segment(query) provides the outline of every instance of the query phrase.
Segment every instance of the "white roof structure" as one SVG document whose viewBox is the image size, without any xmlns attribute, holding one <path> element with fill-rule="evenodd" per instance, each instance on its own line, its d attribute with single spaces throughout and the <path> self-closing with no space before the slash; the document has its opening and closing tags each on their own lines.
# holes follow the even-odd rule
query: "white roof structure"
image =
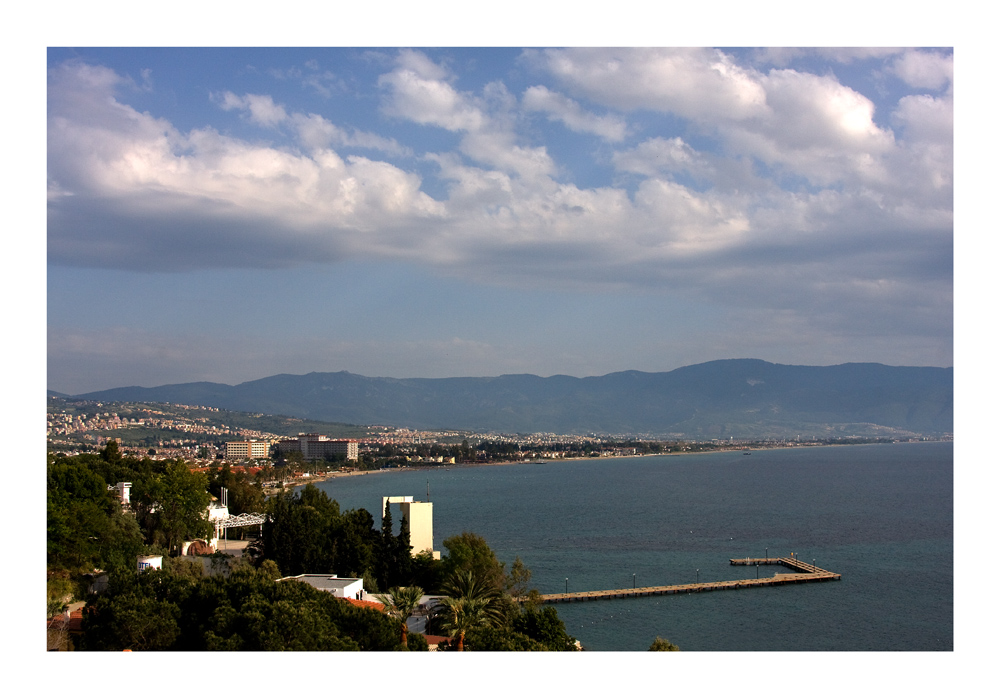
<svg viewBox="0 0 1000 698">
<path fill-rule="evenodd" d="M 355 578 L 340 578 L 335 575 L 323 574 L 301 574 L 296 576 L 284 577 L 277 581 L 284 581 L 295 580 L 306 583 L 320 590 L 332 593 L 339 598 L 355 598 L 358 593 L 363 591 L 363 580 Z"/>
</svg>

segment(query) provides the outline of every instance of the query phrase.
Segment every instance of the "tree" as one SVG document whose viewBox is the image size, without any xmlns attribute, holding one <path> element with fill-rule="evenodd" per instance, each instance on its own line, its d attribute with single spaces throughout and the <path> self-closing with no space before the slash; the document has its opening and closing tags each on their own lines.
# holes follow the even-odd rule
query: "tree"
<svg viewBox="0 0 1000 698">
<path fill-rule="evenodd" d="M 649 651 L 679 651 L 680 648 L 667 640 L 657 636 L 649 648 Z"/>
<path fill-rule="evenodd" d="M 497 559 L 495 554 L 483 538 L 475 533 L 464 532 L 459 535 L 450 537 L 444 540 L 443 545 L 448 551 L 444 564 L 445 575 L 451 576 L 460 571 L 466 571 L 498 591 L 504 589 L 504 564 Z"/>
<path fill-rule="evenodd" d="M 519 556 L 515 556 L 515 559 L 511 566 L 511 568 L 505 579 L 505 585 L 507 593 L 518 603 L 523 603 L 528 599 L 529 591 L 529 585 L 532 573 L 530 569 L 528 569 Z"/>
<path fill-rule="evenodd" d="M 389 651 L 401 648 L 397 623 L 379 611 L 354 606 L 328 593 L 296 581 L 276 582 L 263 571 L 244 566 L 233 570 L 229 577 L 217 576 L 199 579 L 177 577 L 166 569 L 115 576 L 107 593 L 93 599 L 86 608 L 81 649 L 98 650 L 132 649 L 190 651 L 217 650 L 237 651 L 288 650 L 324 651 L 355 650 Z"/>
<path fill-rule="evenodd" d="M 386 606 L 386 614 L 401 624 L 401 643 L 406 647 L 408 633 L 407 620 L 417 606 L 423 594 L 423 589 L 416 586 L 392 588 L 388 594 L 380 594 L 375 597 Z"/>
<path fill-rule="evenodd" d="M 305 573 L 337 573 L 335 561 L 337 532 L 340 527 L 339 505 L 313 485 L 308 485 L 298 494 L 287 492 L 271 498 L 268 509 L 269 516 L 263 527 L 260 560 L 269 559 L 274 560 L 285 574 L 294 575 Z"/>
<path fill-rule="evenodd" d="M 390 571 L 390 583 L 394 582 L 397 584 L 409 581 L 411 574 L 411 547 L 409 522 L 407 517 L 403 516 L 401 520 L 400 531 L 395 542 L 396 543 L 393 558 L 393 565 Z"/>
<path fill-rule="evenodd" d="M 144 547 L 142 534 L 132 515 L 123 511 L 119 502 L 110 494 L 104 481 L 84 459 L 53 459 L 49 464 L 47 476 L 47 549 L 49 570 L 66 570 L 71 574 L 122 566 L 133 568 L 136 556 L 141 553 Z"/>
<path fill-rule="evenodd" d="M 387 499 L 385 505 L 381 525 L 381 534 L 377 558 L 376 577 L 380 589 L 386 589 L 390 587 L 389 581 L 390 571 L 394 564 L 396 556 L 396 541 L 393 535 L 393 523 L 389 500 Z"/>
<path fill-rule="evenodd" d="M 575 638 L 568 635 L 563 622 L 558 616 L 556 610 L 551 606 L 547 606 L 541 609 L 527 609 L 513 620 L 512 629 L 543 645 L 545 649 L 552 651 L 573 651 L 577 650 Z"/>
<path fill-rule="evenodd" d="M 179 551 L 182 540 L 207 537 L 212 530 L 207 518 L 207 510 L 210 500 L 207 477 L 203 474 L 191 471 L 183 460 L 178 459 L 167 464 L 162 472 L 134 484 L 140 520 L 144 525 L 148 542 L 162 545 L 173 553 Z"/>
<path fill-rule="evenodd" d="M 466 634 L 471 630 L 482 627 L 499 627 L 505 622 L 506 617 L 500 593 L 495 585 L 485 578 L 479 577 L 468 570 L 457 570 L 443 588 L 448 597 L 441 599 L 437 614 L 440 619 L 442 628 L 453 638 L 457 640 L 456 651 L 463 651 Z"/>
<path fill-rule="evenodd" d="M 259 513 L 265 511 L 266 505 L 263 489 L 260 484 L 244 471 L 234 472 L 231 468 L 229 463 L 224 463 L 220 469 L 214 467 L 210 470 L 209 487 L 211 494 L 220 499 L 222 487 L 227 489 L 227 502 L 230 515 L 235 516 L 245 513 Z"/>
</svg>

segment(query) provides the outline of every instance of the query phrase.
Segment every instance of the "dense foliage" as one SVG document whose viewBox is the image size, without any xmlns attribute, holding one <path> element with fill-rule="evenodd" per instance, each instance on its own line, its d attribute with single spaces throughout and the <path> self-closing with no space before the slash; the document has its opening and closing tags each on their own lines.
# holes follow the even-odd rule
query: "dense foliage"
<svg viewBox="0 0 1000 698">
<path fill-rule="evenodd" d="M 297 493 L 285 492 L 271 498 L 267 505 L 268 521 L 264 524 L 262 539 L 248 552 L 256 561 L 273 560 L 285 575 L 329 573 L 343 577 L 364 578 L 367 591 L 385 591 L 395 586 L 410 586 L 414 580 L 411 573 L 415 567 L 425 579 L 434 575 L 427 575 L 423 562 L 411 563 L 408 528 L 403 524 L 399 534 L 393 535 L 391 514 L 387 508 L 383 516 L 381 529 L 375 529 L 372 515 L 364 508 L 341 513 L 338 503 L 311 483 Z"/>
<path fill-rule="evenodd" d="M 398 625 L 378 610 L 358 607 L 298 581 L 275 582 L 264 572 L 250 568 L 235 570 L 229 577 L 215 576 L 194 580 L 161 570 L 115 575 L 110 590 L 88 606 L 80 648 L 94 650 L 296 650 L 319 651 L 344 650 L 395 650 L 401 648 Z"/>
<path fill-rule="evenodd" d="M 137 554 L 177 554 L 183 541 L 208 537 L 212 526 L 206 521 L 206 511 L 211 499 L 210 488 L 228 487 L 231 500 L 240 511 L 261 511 L 264 503 L 262 488 L 244 475 L 223 470 L 212 474 L 211 482 L 204 474 L 193 472 L 183 460 L 155 460 L 122 455 L 113 441 L 99 452 L 68 457 L 50 453 L 47 457 L 47 565 L 49 584 L 48 613 L 56 612 L 70 599 L 84 597 L 88 580 L 85 575 L 97 571 L 134 570 Z M 131 508 L 124 510 L 113 486 L 120 482 L 131 482 Z"/>
</svg>

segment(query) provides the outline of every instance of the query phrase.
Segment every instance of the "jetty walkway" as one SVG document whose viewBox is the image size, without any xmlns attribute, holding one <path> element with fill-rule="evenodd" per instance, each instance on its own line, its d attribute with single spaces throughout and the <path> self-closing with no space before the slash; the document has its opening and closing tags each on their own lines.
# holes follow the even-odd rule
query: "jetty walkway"
<svg viewBox="0 0 1000 698">
<path fill-rule="evenodd" d="M 820 581 L 841 580 L 841 575 L 823 569 L 794 557 L 764 558 L 748 558 L 729 559 L 731 565 L 753 566 L 760 565 L 782 565 L 795 571 L 791 573 L 779 573 L 767 578 L 749 579 L 663 586 L 656 586 L 609 590 L 550 594 L 541 595 L 541 603 L 557 603 L 684 593 L 698 593 L 708 591 L 751 588 Z"/>
</svg>

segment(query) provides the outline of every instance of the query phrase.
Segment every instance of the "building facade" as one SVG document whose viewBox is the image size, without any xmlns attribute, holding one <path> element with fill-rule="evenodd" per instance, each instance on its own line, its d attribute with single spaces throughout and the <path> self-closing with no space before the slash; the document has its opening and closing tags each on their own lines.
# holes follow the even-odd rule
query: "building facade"
<svg viewBox="0 0 1000 698">
<path fill-rule="evenodd" d="M 380 511 L 384 512 L 387 503 L 398 505 L 401 518 L 405 518 L 408 523 L 410 532 L 411 556 L 424 552 L 430 552 L 434 560 L 440 560 L 441 552 L 433 550 L 433 504 L 429 502 L 414 501 L 412 496 L 391 496 L 382 498 L 382 507 Z"/>
<path fill-rule="evenodd" d="M 292 439 L 288 439 L 278 442 L 277 447 L 281 453 L 300 452 L 306 460 L 324 460 L 342 456 L 349 461 L 356 461 L 358 457 L 358 441 L 351 439 L 329 439 L 326 435 L 314 434 L 302 434 Z"/>
<path fill-rule="evenodd" d="M 258 458 L 267 458 L 270 453 L 270 443 L 265 441 L 237 441 L 237 442 L 226 442 L 226 460 L 238 460 Z"/>
</svg>

